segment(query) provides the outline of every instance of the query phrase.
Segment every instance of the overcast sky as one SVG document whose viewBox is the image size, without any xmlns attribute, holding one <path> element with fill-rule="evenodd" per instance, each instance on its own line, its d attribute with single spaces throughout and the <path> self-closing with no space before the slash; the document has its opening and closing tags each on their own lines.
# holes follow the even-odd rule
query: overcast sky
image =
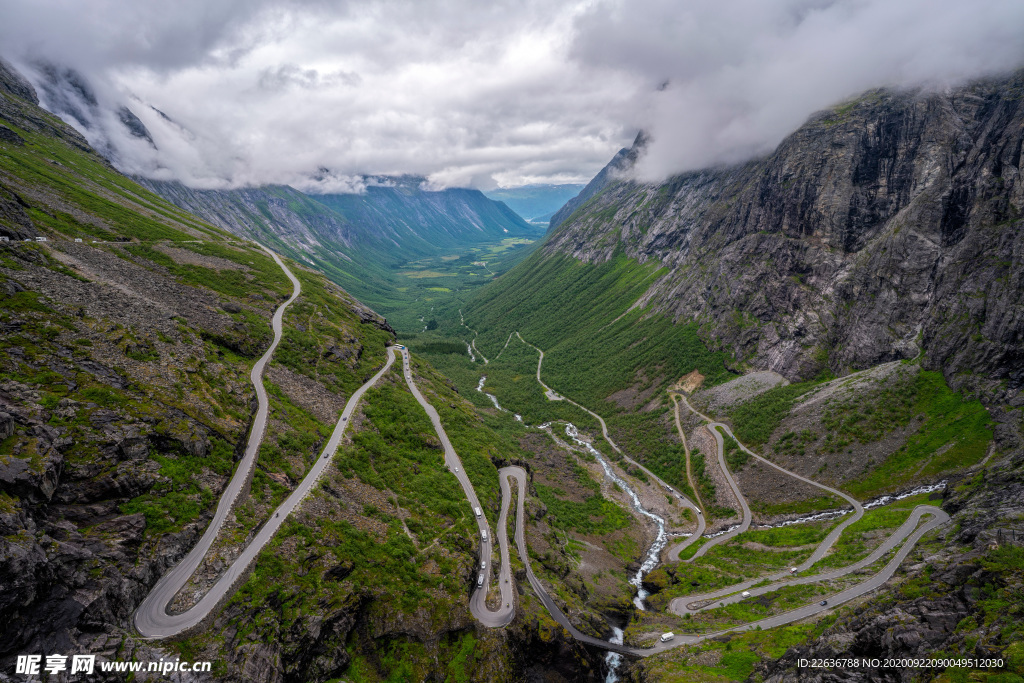
<svg viewBox="0 0 1024 683">
<path fill-rule="evenodd" d="M 585 182 L 643 128 L 653 141 L 638 171 L 645 180 L 716 163 L 732 163 L 769 150 L 815 111 L 869 88 L 881 86 L 939 88 L 1024 65 L 1024 1 L 1012 0 L 625 0 L 482 2 L 478 0 L 334 2 L 323 0 L 120 0 L 3 0 L 0 16 L 0 54 L 26 70 L 39 59 L 76 68 L 92 86 L 100 103 L 90 135 L 98 144 L 105 135 L 124 170 L 205 187 L 287 182 L 304 189 L 358 190 L 358 175 L 411 173 L 428 176 L 433 186 L 469 185 L 484 188 L 542 182 Z M 128 135 L 111 113 L 125 103 L 149 128 L 157 147 Z"/>
</svg>

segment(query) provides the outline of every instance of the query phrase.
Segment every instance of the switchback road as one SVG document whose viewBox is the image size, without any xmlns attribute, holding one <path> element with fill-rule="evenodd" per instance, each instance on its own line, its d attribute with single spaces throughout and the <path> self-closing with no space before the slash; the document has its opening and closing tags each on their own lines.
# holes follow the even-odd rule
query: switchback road
<svg viewBox="0 0 1024 683">
<path fill-rule="evenodd" d="M 641 470 L 666 490 L 672 492 L 682 505 L 692 510 L 698 519 L 698 526 L 703 523 L 700 508 L 685 496 L 673 489 L 663 480 L 643 465 L 626 455 L 609 436 L 607 425 L 601 416 L 582 405 L 564 396 L 560 395 L 543 382 L 541 378 L 541 372 L 544 356 L 544 352 L 539 348 L 525 341 L 516 330 L 515 335 L 525 344 L 537 351 L 539 355 L 536 376 L 538 383 L 544 388 L 546 396 L 551 400 L 563 400 L 586 412 L 597 420 L 601 427 L 603 438 L 625 461 Z M 687 545 L 700 537 L 696 534 L 686 541 Z"/>
<path fill-rule="evenodd" d="M 723 542 L 748 529 L 750 522 L 750 512 L 749 507 L 727 466 L 724 455 L 724 443 L 721 431 L 727 433 L 743 451 L 760 462 L 786 475 L 823 490 L 846 501 L 852 506 L 854 513 L 846 518 L 830 532 L 807 561 L 797 566 L 798 571 L 803 571 L 821 559 L 838 539 L 844 530 L 863 516 L 864 510 L 860 502 L 843 492 L 792 472 L 753 452 L 737 439 L 728 425 L 712 420 L 695 409 L 684 396 L 680 395 L 680 399 L 692 412 L 710 423 L 708 427 L 716 439 L 717 454 L 721 468 L 743 508 L 743 521 L 737 529 L 713 539 L 700 548 L 690 561 L 703 555 L 712 547 Z"/>
<path fill-rule="evenodd" d="M 470 600 L 470 611 L 484 626 L 497 627 L 505 626 L 513 620 L 514 613 L 509 552 L 504 519 L 500 519 L 497 540 L 499 544 L 501 563 L 499 578 L 500 606 L 497 611 L 490 611 L 486 604 L 492 576 L 490 544 L 495 537 L 490 532 L 489 522 L 483 514 L 475 517 L 480 531 L 479 545 L 480 562 L 477 566 L 477 575 L 484 575 L 483 586 L 475 588 Z M 474 513 L 482 509 L 472 484 L 458 455 L 454 449 L 440 421 L 439 414 L 420 393 L 413 378 L 408 348 L 399 346 L 403 361 L 403 372 L 410 391 L 427 414 L 443 446 L 446 464 L 458 480 Z"/>
<path fill-rule="evenodd" d="M 349 398 L 327 443 L 307 474 L 296 488 L 281 504 L 259 530 L 243 551 L 207 593 L 191 609 L 179 614 L 168 614 L 167 607 L 195 571 L 212 545 L 225 519 L 255 464 L 257 454 L 264 435 L 269 407 L 266 392 L 262 382 L 263 371 L 281 338 L 284 309 L 299 295 L 302 286 L 277 255 L 268 251 L 293 283 L 294 291 L 290 299 L 277 310 L 273 318 L 274 342 L 252 369 L 251 377 L 257 393 L 258 407 L 246 451 L 218 504 L 214 518 L 200 540 L 184 559 L 161 578 L 136 610 L 133 621 L 140 634 L 148 638 L 163 638 L 178 634 L 199 624 L 224 599 L 232 594 L 247 568 L 284 522 L 312 489 L 336 452 L 354 409 L 365 392 L 388 371 L 395 359 L 394 349 L 388 348 L 388 358 L 383 368 Z"/>
<path fill-rule="evenodd" d="M 503 516 L 507 510 L 511 496 L 508 480 L 514 479 L 518 488 L 515 538 L 518 551 L 525 566 L 529 583 L 554 620 L 564 627 L 577 640 L 601 648 L 630 655 L 647 657 L 685 644 L 695 644 L 727 633 L 776 627 L 802 620 L 877 589 L 890 579 L 922 536 L 949 521 L 949 516 L 939 508 L 925 505 L 916 507 L 908 520 L 868 557 L 855 564 L 825 574 L 803 577 L 749 590 L 752 596 L 776 590 L 782 585 L 818 582 L 847 575 L 871 564 L 896 547 L 900 546 L 894 557 L 877 573 L 860 583 L 828 597 L 828 605 L 822 605 L 817 602 L 764 619 L 711 633 L 698 635 L 678 635 L 668 642 L 658 642 L 650 648 L 637 648 L 616 644 L 584 634 L 574 627 L 546 592 L 532 571 L 526 546 L 524 503 L 527 475 L 521 467 L 507 467 L 499 470 L 503 501 L 502 506 Z M 737 593 L 717 601 L 729 603 L 745 599 Z M 918 526 L 924 516 L 931 516 L 930 522 Z M 729 590 L 743 590 L 732 586 Z"/>
<path fill-rule="evenodd" d="M 848 575 L 874 563 L 899 545 L 899 550 L 881 570 L 866 580 L 827 598 L 826 604 L 814 603 L 764 619 L 709 634 L 675 636 L 670 642 L 658 642 L 650 648 L 636 648 L 611 643 L 582 633 L 572 625 L 547 593 L 532 571 L 525 541 L 524 526 L 525 471 L 518 467 L 506 467 L 499 471 L 503 501 L 503 518 L 510 499 L 509 479 L 516 479 L 518 487 L 515 541 L 531 585 L 553 618 L 576 639 L 601 648 L 632 655 L 647 656 L 685 644 L 692 644 L 727 633 L 785 625 L 811 616 L 879 588 L 891 577 L 922 536 L 949 521 L 949 516 L 939 508 L 927 505 L 917 506 L 907 521 L 867 557 L 856 563 L 827 573 L 795 577 L 787 571 L 735 585 L 704 595 L 675 599 L 670 605 L 670 610 L 679 614 L 698 611 L 687 607 L 686 603 L 717 598 L 715 603 L 730 603 L 776 590 L 783 586 L 820 582 Z M 797 566 L 798 572 L 806 570 L 824 556 L 847 527 L 862 517 L 864 509 L 859 502 L 842 492 L 791 472 L 749 450 L 733 434 L 729 426 L 712 420 L 695 409 L 680 395 L 687 408 L 708 422 L 716 441 L 719 462 L 744 510 L 745 527 L 749 527 L 750 511 L 745 499 L 729 473 L 724 457 L 724 443 L 720 429 L 733 438 L 742 450 L 759 461 L 783 473 L 842 498 L 853 506 L 855 512 L 834 529 L 805 562 Z M 594 412 L 555 392 L 541 380 L 541 369 L 544 352 L 526 341 L 516 332 L 519 339 L 540 353 L 536 377 L 550 400 L 566 400 L 599 420 L 605 440 L 619 453 L 623 453 L 609 437 L 604 420 Z M 662 485 L 669 488 L 663 481 L 623 454 L 625 459 L 641 468 Z M 696 534 L 674 550 L 675 554 L 700 537 Z M 773 583 L 753 589 L 753 585 L 767 579 Z M 712 543 L 702 547 L 694 557 L 700 557 Z M 741 530 L 737 530 L 720 538 L 728 539 Z M 925 515 L 932 518 L 928 523 L 920 524 Z M 695 505 L 677 493 L 695 510 Z M 748 588 L 749 596 L 741 595 Z"/>
</svg>

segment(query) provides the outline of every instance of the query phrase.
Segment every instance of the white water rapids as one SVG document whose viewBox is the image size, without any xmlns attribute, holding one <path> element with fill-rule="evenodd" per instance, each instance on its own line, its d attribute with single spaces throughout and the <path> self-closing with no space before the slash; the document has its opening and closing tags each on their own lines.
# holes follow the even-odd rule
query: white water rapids
<svg viewBox="0 0 1024 683">
<path fill-rule="evenodd" d="M 604 683 L 616 683 L 619 679 L 617 674 L 617 670 L 623 660 L 621 656 L 618 652 L 609 651 L 606 656 L 605 660 L 609 669 Z M 608 641 L 614 644 L 623 644 L 624 631 L 621 628 L 612 626 L 613 634 Z"/>
<path fill-rule="evenodd" d="M 503 408 L 495 395 L 482 391 L 487 378 L 486 376 L 482 376 L 477 387 L 477 391 L 485 394 L 490 400 L 496 409 L 502 412 L 508 412 L 507 409 Z M 515 419 L 520 422 L 523 422 L 521 415 L 517 414 L 514 414 Z"/>
<path fill-rule="evenodd" d="M 668 542 L 668 538 L 664 519 L 644 508 L 637 494 L 632 487 L 616 474 L 611 466 L 601 453 L 588 442 L 579 438 L 578 429 L 571 423 L 566 424 L 566 435 L 593 455 L 604 469 L 605 475 L 627 493 L 631 499 L 634 509 L 640 514 L 654 521 L 658 528 L 658 533 L 654 542 L 648 551 L 646 558 L 630 582 L 638 591 L 634 601 L 635 606 L 641 610 L 645 610 L 644 601 L 649 593 L 642 588 L 642 580 L 645 574 L 649 572 L 658 564 L 661 551 Z"/>
<path fill-rule="evenodd" d="M 900 494 L 886 495 L 882 496 L 863 505 L 864 509 L 868 509 L 880 506 L 887 505 L 892 502 L 916 495 L 932 492 L 945 489 L 947 483 L 945 479 L 933 485 L 926 485 L 920 486 Z"/>
</svg>

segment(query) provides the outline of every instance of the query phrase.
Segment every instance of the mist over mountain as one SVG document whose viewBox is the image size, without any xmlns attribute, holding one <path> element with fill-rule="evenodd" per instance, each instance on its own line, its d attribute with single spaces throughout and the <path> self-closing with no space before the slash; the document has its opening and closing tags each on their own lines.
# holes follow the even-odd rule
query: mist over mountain
<svg viewBox="0 0 1024 683">
<path fill-rule="evenodd" d="M 205 188 L 294 184 L 324 167 L 342 176 L 415 174 L 429 178 L 433 187 L 505 187 L 586 182 L 642 128 L 652 138 L 648 154 L 635 168 L 643 179 L 659 180 L 678 171 L 741 161 L 769 151 L 811 113 L 873 87 L 945 89 L 975 77 L 1014 69 L 1024 58 L 1024 12 L 1019 3 L 997 0 L 969 3 L 923 0 L 799 0 L 672 3 L 664 0 L 571 2 L 425 3 L 384 0 L 354 6 L 277 0 L 223 4 L 213 10 L 194 0 L 152 7 L 80 6 L 47 0 L 9 3 L 0 32 L 4 52 L 42 92 L 47 82 L 58 82 L 44 98 L 98 148 L 118 150 L 120 168 L 128 173 Z M 126 108 L 146 126 L 154 145 L 120 123 L 118 113 Z"/>
<path fill-rule="evenodd" d="M 156 662 L 181 683 L 391 681 L 598 683 L 889 683 L 1020 683 L 1024 673 L 1024 4 L 1007 0 L 744 0 L 445 3 L 386 0 L 344 4 L 305 0 L 85 4 L 14 1 L 0 26 L 0 162 L 0 681 L 65 679 L 64 658 L 95 657 L 97 680 L 157 680 Z"/>
</svg>

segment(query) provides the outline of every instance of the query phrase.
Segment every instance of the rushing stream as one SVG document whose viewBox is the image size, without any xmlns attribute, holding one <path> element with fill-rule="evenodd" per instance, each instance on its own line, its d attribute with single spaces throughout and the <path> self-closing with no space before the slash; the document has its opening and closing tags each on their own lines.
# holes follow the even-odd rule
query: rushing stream
<svg viewBox="0 0 1024 683">
<path fill-rule="evenodd" d="M 605 681 L 605 683 L 616 683 L 619 679 L 617 674 L 617 670 L 623 660 L 619 653 L 609 651 L 606 656 L 605 660 L 609 668 Z M 613 634 L 608 641 L 614 644 L 623 644 L 624 631 L 621 628 L 612 626 Z"/>
<path fill-rule="evenodd" d="M 477 387 L 477 391 L 485 394 L 491 401 L 495 408 L 502 412 L 509 412 L 500 405 L 496 396 L 487 392 L 482 391 L 487 378 L 486 376 L 482 376 Z M 515 419 L 520 422 L 523 422 L 521 415 L 517 414 L 514 414 Z"/>
<path fill-rule="evenodd" d="M 889 504 L 892 502 L 904 499 L 912 496 L 936 491 L 945 489 L 947 483 L 945 479 L 933 485 L 923 485 L 899 494 L 885 495 L 864 504 L 863 507 L 867 509 Z"/>
<path fill-rule="evenodd" d="M 578 429 L 571 423 L 567 423 L 565 432 L 568 437 L 584 448 L 598 460 L 604 470 L 606 476 L 628 494 L 636 511 L 654 521 L 658 528 L 658 533 L 643 562 L 630 582 L 637 588 L 637 594 L 634 598 L 634 605 L 640 610 L 646 610 L 644 602 L 649 593 L 641 586 L 644 575 L 652 570 L 659 563 L 660 553 L 668 541 L 665 520 L 644 508 L 635 490 L 614 472 L 610 464 L 598 450 L 589 442 L 579 438 Z M 604 658 L 609 668 L 605 683 L 615 683 L 618 679 L 617 670 L 621 663 L 621 655 L 610 651 Z M 623 640 L 623 630 L 613 625 L 613 635 L 609 642 L 621 644 Z"/>
<path fill-rule="evenodd" d="M 593 447 L 590 443 L 579 438 L 577 427 L 571 423 L 566 424 L 566 434 L 579 445 L 587 449 L 600 463 L 607 477 L 628 494 L 632 501 L 634 509 L 640 514 L 654 521 L 658 528 L 658 534 L 648 552 L 645 560 L 629 582 L 639 590 L 633 602 L 639 610 L 645 610 L 644 601 L 649 593 L 642 588 L 642 580 L 644 575 L 649 572 L 659 563 L 660 553 L 668 541 L 665 520 L 644 508 L 635 490 L 615 473 L 610 464 L 598 450 Z"/>
<path fill-rule="evenodd" d="M 565 433 L 570 439 L 593 455 L 601 465 L 607 478 L 629 495 L 636 512 L 652 520 L 658 528 L 658 533 L 643 562 L 629 582 L 638 589 L 633 601 L 637 609 L 645 611 L 645 599 L 649 595 L 642 585 L 643 577 L 656 567 L 660 559 L 660 554 L 668 542 L 665 520 L 645 508 L 635 490 L 615 473 L 611 465 L 591 443 L 580 438 L 577 427 L 571 423 L 566 423 Z M 947 482 L 943 481 L 934 485 L 918 487 L 903 493 L 883 496 L 864 504 L 865 509 L 885 505 L 915 495 L 931 492 L 945 488 Z M 766 529 L 841 517 L 852 511 L 848 509 L 827 511 L 797 518 L 770 525 L 762 525 L 757 528 Z M 621 654 L 608 651 L 605 660 L 609 670 L 604 683 L 616 683 L 619 679 L 617 671 L 622 662 Z M 500 405 L 496 396 L 483 390 L 487 377 L 482 375 L 476 390 L 485 394 L 498 411 L 509 412 Z M 612 625 L 611 643 L 623 644 L 623 629 Z M 735 525 L 725 530 L 712 534 L 706 534 L 706 538 L 713 538 L 734 530 L 739 525 Z M 538 425 L 538 429 L 548 429 L 552 423 Z M 522 422 L 522 417 L 515 413 L 515 419 Z M 674 534 L 674 536 L 689 536 L 689 534 Z"/>
</svg>

